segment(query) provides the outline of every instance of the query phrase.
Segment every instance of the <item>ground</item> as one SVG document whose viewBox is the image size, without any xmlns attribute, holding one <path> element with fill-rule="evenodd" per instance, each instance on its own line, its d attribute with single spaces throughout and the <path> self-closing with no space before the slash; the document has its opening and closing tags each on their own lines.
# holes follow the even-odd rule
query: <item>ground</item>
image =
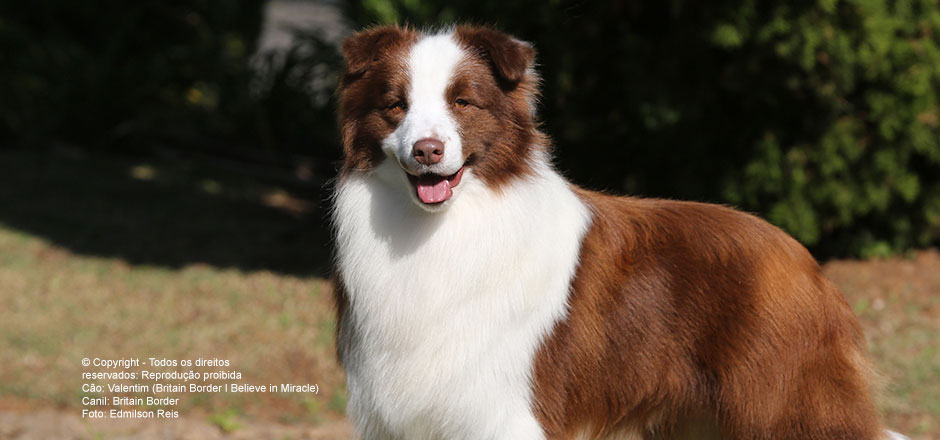
<svg viewBox="0 0 940 440">
<path fill-rule="evenodd" d="M 67 148 L 47 153 L 0 151 L 0 285 L 0 439 L 157 439 L 218 438 L 347 439 L 352 431 L 343 414 L 346 398 L 343 376 L 334 356 L 333 335 L 335 324 L 326 272 L 330 262 L 323 194 L 223 172 L 199 162 L 95 155 Z M 940 357 L 936 343 L 940 330 L 940 252 L 926 250 L 883 260 L 826 262 L 824 272 L 842 289 L 866 331 L 873 360 L 886 379 L 880 403 L 889 426 L 916 439 L 940 439 Z M 181 396 L 179 421 L 92 421 L 80 418 L 81 398 L 109 396 L 107 392 L 82 392 L 83 357 L 120 358 L 127 357 L 226 358 L 245 378 L 238 382 L 258 385 L 282 382 L 318 384 L 318 394 L 195 393 Z"/>
</svg>

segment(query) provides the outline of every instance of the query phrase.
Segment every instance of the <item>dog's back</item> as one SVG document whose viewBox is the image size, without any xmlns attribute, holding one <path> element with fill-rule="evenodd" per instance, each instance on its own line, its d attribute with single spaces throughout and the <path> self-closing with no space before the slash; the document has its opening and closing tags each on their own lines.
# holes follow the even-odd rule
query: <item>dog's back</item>
<svg viewBox="0 0 940 440">
<path fill-rule="evenodd" d="M 568 315 L 556 328 L 536 357 L 536 386 L 545 391 L 540 396 L 540 416 L 550 432 L 565 433 L 573 427 L 592 426 L 598 432 L 616 429 L 650 432 L 669 438 L 672 432 L 699 432 L 721 422 L 720 431 L 730 438 L 809 439 L 877 439 L 881 431 L 876 410 L 870 401 L 864 340 L 850 308 L 804 248 L 780 230 L 754 217 L 716 205 L 616 197 L 581 191 L 580 195 L 596 214 L 582 243 L 580 265 L 573 281 Z"/>
</svg>

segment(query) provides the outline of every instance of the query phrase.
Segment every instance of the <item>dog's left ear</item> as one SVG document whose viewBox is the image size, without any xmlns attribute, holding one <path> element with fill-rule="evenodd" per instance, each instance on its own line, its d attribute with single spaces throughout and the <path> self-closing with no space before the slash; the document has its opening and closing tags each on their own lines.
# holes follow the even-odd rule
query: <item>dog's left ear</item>
<svg viewBox="0 0 940 440">
<path fill-rule="evenodd" d="M 535 50 L 529 43 L 518 40 L 498 31 L 484 27 L 458 26 L 455 32 L 457 39 L 466 46 L 478 51 L 480 55 L 489 61 L 495 75 L 503 88 L 512 89 L 525 79 L 533 65 L 535 58 Z"/>
</svg>

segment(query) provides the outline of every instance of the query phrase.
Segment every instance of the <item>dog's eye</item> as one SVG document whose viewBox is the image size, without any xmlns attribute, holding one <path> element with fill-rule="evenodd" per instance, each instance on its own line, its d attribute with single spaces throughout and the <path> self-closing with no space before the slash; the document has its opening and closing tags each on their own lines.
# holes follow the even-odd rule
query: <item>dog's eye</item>
<svg viewBox="0 0 940 440">
<path fill-rule="evenodd" d="M 401 100 L 396 102 L 389 107 L 389 110 L 396 111 L 406 111 L 407 109 L 407 105 L 403 100 L 402 102 Z"/>
<path fill-rule="evenodd" d="M 469 102 L 463 99 L 459 98 L 454 101 L 454 105 L 458 108 L 466 108 L 469 104 Z"/>
</svg>

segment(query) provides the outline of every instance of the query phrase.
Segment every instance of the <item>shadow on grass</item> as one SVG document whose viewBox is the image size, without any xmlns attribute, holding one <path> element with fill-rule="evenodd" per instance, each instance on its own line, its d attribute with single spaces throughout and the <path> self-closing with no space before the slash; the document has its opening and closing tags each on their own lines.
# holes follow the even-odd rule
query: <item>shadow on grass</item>
<svg viewBox="0 0 940 440">
<path fill-rule="evenodd" d="M 300 194 L 251 178 L 196 166 L 186 162 L 177 163 L 72 152 L 0 151 L 0 225 L 35 235 L 78 254 L 121 258 L 132 264 L 144 264 L 176 268 L 195 263 L 245 270 L 264 270 L 300 276 L 323 276 L 328 273 L 331 253 L 324 190 Z"/>
</svg>

